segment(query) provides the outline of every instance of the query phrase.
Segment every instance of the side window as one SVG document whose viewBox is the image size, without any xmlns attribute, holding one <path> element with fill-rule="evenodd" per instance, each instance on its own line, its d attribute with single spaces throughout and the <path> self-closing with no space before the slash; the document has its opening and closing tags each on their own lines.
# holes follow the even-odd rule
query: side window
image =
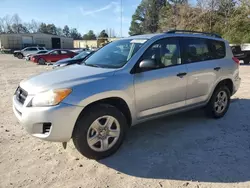
<svg viewBox="0 0 250 188">
<path fill-rule="evenodd" d="M 209 40 L 209 41 L 213 55 L 213 59 L 220 59 L 225 57 L 226 53 L 225 47 L 225 43 L 221 41 L 211 40 Z M 240 48 L 239 46 L 238 48 Z M 240 50 L 241 52 L 241 49 Z"/>
<path fill-rule="evenodd" d="M 58 55 L 59 54 L 58 51 L 54 50 L 56 51 L 53 51 L 49 54 L 54 55 Z"/>
<path fill-rule="evenodd" d="M 211 50 L 209 50 L 209 44 L 207 39 L 197 38 L 185 38 L 184 41 L 184 62 L 186 63 L 190 63 L 202 61 L 210 60 L 213 58 L 212 55 Z"/>
<path fill-rule="evenodd" d="M 69 52 L 67 51 L 62 50 L 61 53 L 62 54 L 69 54 Z"/>
<path fill-rule="evenodd" d="M 154 60 L 158 68 L 176 65 L 181 64 L 180 53 L 180 51 L 178 39 L 174 38 L 166 38 L 168 39 L 163 39 L 156 42 L 148 48 L 144 54 L 143 53 L 142 60 L 144 60 L 149 59 Z"/>
<path fill-rule="evenodd" d="M 22 51 L 31 51 L 31 48 L 27 47 L 29 48 L 26 48 Z"/>
<path fill-rule="evenodd" d="M 37 51 L 37 48 L 29 48 L 28 51 Z"/>
</svg>

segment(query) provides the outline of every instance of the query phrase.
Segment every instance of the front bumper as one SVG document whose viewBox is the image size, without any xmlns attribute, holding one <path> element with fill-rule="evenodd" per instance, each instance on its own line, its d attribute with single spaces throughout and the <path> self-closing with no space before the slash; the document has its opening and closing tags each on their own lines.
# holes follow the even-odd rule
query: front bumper
<svg viewBox="0 0 250 188">
<path fill-rule="evenodd" d="M 61 103 L 59 105 L 48 107 L 27 107 L 27 106 L 33 97 L 29 96 L 26 99 L 23 105 L 17 100 L 15 94 L 13 97 L 13 110 L 15 115 L 18 119 L 21 124 L 26 130 L 29 134 L 40 139 L 48 141 L 62 142 L 66 142 L 70 140 L 72 136 L 73 129 L 77 119 L 83 108 L 83 107 L 74 106 L 69 104 Z M 46 126 L 47 131 L 44 132 Z M 50 125 L 49 127 L 48 129 L 48 125 Z"/>
<path fill-rule="evenodd" d="M 25 60 L 28 61 L 30 61 L 30 56 L 25 56 Z"/>
</svg>

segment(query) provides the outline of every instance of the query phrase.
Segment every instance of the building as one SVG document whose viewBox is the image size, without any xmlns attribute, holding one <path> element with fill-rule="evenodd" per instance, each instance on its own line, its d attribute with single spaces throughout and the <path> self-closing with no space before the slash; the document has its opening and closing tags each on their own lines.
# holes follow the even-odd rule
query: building
<svg viewBox="0 0 250 188">
<path fill-rule="evenodd" d="M 96 40 L 74 40 L 74 48 L 98 48 L 103 46 L 103 44 L 114 41 L 114 40 L 118 40 L 120 38 L 99 38 Z"/>
<path fill-rule="evenodd" d="M 97 40 L 74 40 L 74 48 L 96 48 L 98 47 L 97 42 Z"/>
<path fill-rule="evenodd" d="M 70 38 L 53 35 L 49 34 L 39 33 L 30 33 L 26 34 L 0 34 L 0 48 L 9 49 L 21 49 L 28 46 L 42 46 L 47 48 L 48 49 L 67 48 L 73 48 L 73 38 Z"/>
</svg>

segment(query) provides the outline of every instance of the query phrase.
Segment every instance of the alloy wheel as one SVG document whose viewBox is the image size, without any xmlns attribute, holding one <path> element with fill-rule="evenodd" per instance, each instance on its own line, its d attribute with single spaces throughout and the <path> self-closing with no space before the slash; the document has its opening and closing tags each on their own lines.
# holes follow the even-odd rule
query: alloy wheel
<svg viewBox="0 0 250 188">
<path fill-rule="evenodd" d="M 222 113 L 223 113 L 227 106 L 228 102 L 228 97 L 225 91 L 221 91 L 217 94 L 214 105 L 215 112 L 219 114 Z"/>
<path fill-rule="evenodd" d="M 117 119 L 111 116 L 107 116 L 109 115 L 100 117 L 93 122 L 90 126 L 87 133 L 87 142 L 90 148 L 95 151 L 99 152 L 103 152 L 108 150 L 114 146 L 118 139 L 120 135 L 120 125 Z"/>
</svg>

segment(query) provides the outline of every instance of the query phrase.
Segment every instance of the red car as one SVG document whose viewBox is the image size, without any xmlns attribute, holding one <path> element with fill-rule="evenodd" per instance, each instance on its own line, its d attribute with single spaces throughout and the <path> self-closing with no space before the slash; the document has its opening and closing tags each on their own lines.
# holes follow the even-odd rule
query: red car
<svg viewBox="0 0 250 188">
<path fill-rule="evenodd" d="M 67 50 L 64 50 L 59 49 L 55 50 L 52 50 L 45 54 L 36 55 L 31 57 L 31 61 L 32 61 L 39 64 L 44 64 L 58 61 L 59 60 L 67 58 L 71 58 L 75 56 L 76 54 L 77 56 L 77 54 L 71 51 Z"/>
</svg>

